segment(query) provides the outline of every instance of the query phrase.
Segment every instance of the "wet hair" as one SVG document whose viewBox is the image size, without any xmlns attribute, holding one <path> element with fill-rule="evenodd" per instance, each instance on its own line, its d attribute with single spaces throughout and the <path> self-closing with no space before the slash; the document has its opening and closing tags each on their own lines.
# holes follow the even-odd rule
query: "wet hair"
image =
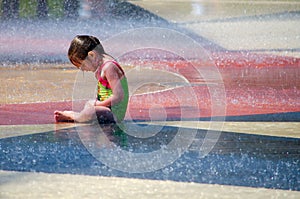
<svg viewBox="0 0 300 199">
<path fill-rule="evenodd" d="M 69 60 L 70 60 L 72 64 L 77 65 L 75 64 L 77 61 L 77 64 L 79 60 L 83 61 L 88 55 L 89 52 L 93 50 L 95 50 L 99 53 L 101 54 L 105 53 L 103 47 L 100 42 L 96 37 L 88 35 L 77 35 L 72 41 L 69 48 L 68 53 Z"/>
</svg>

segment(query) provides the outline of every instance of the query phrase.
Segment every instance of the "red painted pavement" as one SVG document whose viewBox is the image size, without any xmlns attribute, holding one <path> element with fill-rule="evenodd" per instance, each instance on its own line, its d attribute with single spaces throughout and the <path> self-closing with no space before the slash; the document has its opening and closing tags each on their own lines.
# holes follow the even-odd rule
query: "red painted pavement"
<svg viewBox="0 0 300 199">
<path fill-rule="evenodd" d="M 224 104 L 226 109 L 226 114 L 221 116 L 237 116 L 272 113 L 300 112 L 300 59 L 288 57 L 237 52 L 217 52 L 212 54 L 212 58 L 213 62 L 220 72 L 225 89 L 226 97 Z M 203 67 L 208 66 L 212 63 L 207 63 L 202 60 L 195 60 L 191 63 L 179 58 L 174 58 L 167 60 L 146 60 L 148 67 L 150 63 L 154 68 L 166 69 L 181 74 L 193 85 L 186 88 L 177 88 L 157 93 L 138 95 L 131 96 L 128 110 L 127 119 L 143 120 L 158 119 L 183 119 L 209 117 L 212 113 L 211 108 L 212 98 L 208 88 L 200 77 L 196 67 Z M 45 102 L 43 103 L 17 104 L 4 104 L 0 106 L 0 125 L 27 124 L 49 124 L 54 122 L 52 113 L 56 110 L 70 110 L 72 107 L 72 102 Z M 194 95 L 192 97 L 185 90 L 193 90 Z M 135 63 L 134 59 L 131 63 Z"/>
</svg>

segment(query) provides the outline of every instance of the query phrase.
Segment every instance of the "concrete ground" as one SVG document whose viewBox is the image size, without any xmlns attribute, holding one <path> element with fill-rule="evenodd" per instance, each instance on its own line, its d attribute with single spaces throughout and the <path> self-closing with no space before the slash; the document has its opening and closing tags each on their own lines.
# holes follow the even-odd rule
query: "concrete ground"
<svg viewBox="0 0 300 199">
<path fill-rule="evenodd" d="M 228 50 L 242 50 L 260 53 L 265 53 L 296 57 L 300 58 L 300 16 L 299 12 L 300 8 L 300 1 L 294 1 L 241 1 L 221 0 L 207 1 L 209 0 L 200 1 L 158 1 L 145 0 L 141 1 L 130 1 L 184 28 L 186 28 Z"/>
</svg>

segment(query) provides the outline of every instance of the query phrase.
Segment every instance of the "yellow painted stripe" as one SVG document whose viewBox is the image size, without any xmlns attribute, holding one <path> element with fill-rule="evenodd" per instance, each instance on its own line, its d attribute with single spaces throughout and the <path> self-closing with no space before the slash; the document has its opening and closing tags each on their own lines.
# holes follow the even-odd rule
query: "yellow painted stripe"
<svg viewBox="0 0 300 199">
<path fill-rule="evenodd" d="M 282 137 L 300 138 L 300 122 L 217 122 L 195 121 L 166 121 L 162 122 L 156 121 L 151 122 L 140 122 L 144 124 L 154 125 L 158 125 L 178 127 L 197 129 L 204 129 L 217 130 L 225 132 L 231 132 L 249 134 L 262 135 Z"/>
</svg>

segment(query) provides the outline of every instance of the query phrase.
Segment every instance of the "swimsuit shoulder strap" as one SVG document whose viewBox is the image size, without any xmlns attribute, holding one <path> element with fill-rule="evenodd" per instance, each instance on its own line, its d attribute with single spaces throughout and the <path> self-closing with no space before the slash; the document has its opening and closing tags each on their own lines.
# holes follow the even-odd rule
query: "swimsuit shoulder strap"
<svg viewBox="0 0 300 199">
<path fill-rule="evenodd" d="M 114 60 L 107 60 L 109 61 L 105 61 L 100 67 L 100 71 L 99 69 L 97 72 L 98 81 L 100 79 L 102 79 L 100 73 L 101 72 L 103 67 L 109 62 L 111 62 L 117 66 L 121 71 L 124 76 L 125 74 L 125 72 L 124 71 L 118 62 Z"/>
<path fill-rule="evenodd" d="M 125 74 L 122 68 L 118 62 L 114 60 L 109 60 L 105 62 L 100 66 L 101 68 L 105 66 L 103 65 L 105 65 L 109 62 L 111 62 L 117 66 L 121 71 L 123 74 L 124 75 Z"/>
</svg>

